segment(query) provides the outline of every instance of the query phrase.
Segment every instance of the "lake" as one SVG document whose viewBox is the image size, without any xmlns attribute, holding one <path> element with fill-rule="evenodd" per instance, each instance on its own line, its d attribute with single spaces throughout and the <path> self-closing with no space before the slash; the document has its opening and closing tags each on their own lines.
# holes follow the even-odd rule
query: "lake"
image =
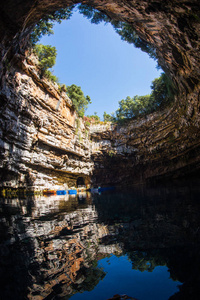
<svg viewBox="0 0 200 300">
<path fill-rule="evenodd" d="M 102 300 L 112 299 L 117 293 L 123 299 L 151 300 L 160 300 L 199 299 L 200 291 L 200 185 L 196 182 L 184 182 L 184 184 L 175 184 L 146 187 L 142 186 L 124 190 L 117 190 L 98 194 L 84 193 L 80 195 L 48 196 L 26 194 L 1 196 L 0 205 L 0 299 L 32 299 L 37 300 L 41 299 Z"/>
</svg>

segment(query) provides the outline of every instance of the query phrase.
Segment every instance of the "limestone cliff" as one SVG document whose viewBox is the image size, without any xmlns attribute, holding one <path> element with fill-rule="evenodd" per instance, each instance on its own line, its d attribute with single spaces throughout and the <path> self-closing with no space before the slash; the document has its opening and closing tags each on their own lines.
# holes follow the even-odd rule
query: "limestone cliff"
<svg viewBox="0 0 200 300">
<path fill-rule="evenodd" d="M 141 118 L 129 122 L 123 126 L 116 126 L 107 130 L 102 130 L 91 133 L 91 137 L 96 148 L 96 151 L 93 151 L 92 156 L 95 164 L 94 168 L 93 181 L 98 185 L 105 183 L 110 184 L 131 185 L 135 183 L 141 183 L 154 180 L 181 178 L 194 175 L 198 176 L 199 170 L 199 166 L 198 162 L 200 157 L 200 134 L 198 127 L 185 125 L 185 119 L 181 113 L 174 106 L 163 111 L 149 115 L 145 118 Z"/>
<path fill-rule="evenodd" d="M 157 177 L 178 177 L 185 175 L 199 173 L 200 152 L 199 145 L 200 110 L 200 87 L 199 83 L 200 75 L 200 58 L 199 54 L 200 26 L 200 6 L 198 0 L 185 1 L 125 0 L 105 0 L 71 1 L 67 0 L 39 1 L 27 0 L 19 1 L 9 0 L 3 2 L 1 6 L 0 33 L 1 49 L 1 92 L 0 96 L 1 108 L 1 125 L 0 129 L 1 147 L 1 181 L 16 184 L 25 183 L 32 184 L 38 184 L 43 180 L 43 184 L 50 182 L 54 184 L 62 184 L 67 181 L 69 185 L 73 185 L 78 176 L 87 176 L 92 174 L 93 164 L 90 158 L 89 142 L 81 132 L 77 136 L 75 126 L 75 115 L 71 107 L 70 101 L 55 88 L 44 80 L 39 80 L 34 64 L 24 57 L 28 36 L 34 25 L 41 17 L 62 7 L 76 3 L 85 2 L 104 12 L 113 19 L 125 21 L 132 25 L 140 37 L 152 45 L 156 50 L 159 62 L 162 67 L 170 76 L 178 91 L 174 104 L 164 112 L 156 113 L 140 120 L 134 121 L 127 126 L 99 134 L 92 133 L 94 149 L 100 143 L 102 148 L 92 156 L 95 162 L 94 175 L 95 183 L 125 183 L 130 184 Z"/>
<path fill-rule="evenodd" d="M 37 62 L 34 61 L 35 57 L 24 58 L 18 56 L 14 58 L 19 62 L 19 66 L 10 67 L 3 79 L 1 95 L 1 113 L 0 117 L 1 121 L 0 138 L 1 172 L 1 181 L 3 185 L 10 184 L 13 186 L 18 185 L 35 185 L 45 187 L 56 185 L 68 184 L 69 186 L 76 185 L 76 179 L 80 176 L 86 177 L 91 174 L 93 164 L 90 158 L 90 145 L 83 125 L 79 124 L 79 128 L 77 128 L 77 116 L 72 106 L 71 100 L 67 97 L 66 93 L 59 91 L 58 86 L 49 82 L 45 79 L 40 79 L 37 71 Z"/>
</svg>

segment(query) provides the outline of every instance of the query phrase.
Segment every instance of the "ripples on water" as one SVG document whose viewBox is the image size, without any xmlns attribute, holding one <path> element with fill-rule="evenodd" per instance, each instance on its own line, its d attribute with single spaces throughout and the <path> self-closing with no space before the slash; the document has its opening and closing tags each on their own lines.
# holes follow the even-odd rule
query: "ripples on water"
<svg viewBox="0 0 200 300">
<path fill-rule="evenodd" d="M 42 196 L 10 199 L 2 198 L 0 202 L 0 265 L 0 299 L 70 299 L 77 300 L 90 299 L 105 300 L 111 298 L 115 294 L 125 294 L 137 300 L 160 300 L 199 299 L 200 291 L 200 250 L 199 246 L 200 238 L 200 211 L 199 186 L 193 184 L 184 186 L 147 188 L 136 188 L 129 191 L 120 191 L 98 195 L 86 194 L 74 197 L 69 195 L 44 197 Z"/>
</svg>

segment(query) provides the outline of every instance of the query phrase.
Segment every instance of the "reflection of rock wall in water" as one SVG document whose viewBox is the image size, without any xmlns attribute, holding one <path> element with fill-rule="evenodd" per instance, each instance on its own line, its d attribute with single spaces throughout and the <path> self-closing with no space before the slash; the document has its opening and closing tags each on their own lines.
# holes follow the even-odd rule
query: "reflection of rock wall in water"
<svg viewBox="0 0 200 300">
<path fill-rule="evenodd" d="M 149 266 L 141 263 L 139 249 L 144 253 L 147 250 L 157 255 L 157 249 L 163 249 L 164 258 L 166 249 L 177 247 L 193 246 L 200 241 L 199 230 L 199 204 L 196 200 L 197 193 L 191 188 L 186 187 L 174 190 L 168 189 L 162 189 L 136 190 L 132 193 L 125 196 L 119 193 L 110 195 L 106 194 L 96 195 L 91 198 L 88 194 L 86 199 L 72 198 L 68 196 L 53 197 L 38 197 L 29 201 L 17 199 L 5 200 L 1 204 L 2 216 L 0 220 L 1 240 L 1 265 L 9 270 L 5 276 L 3 283 L 7 290 L 9 277 L 15 268 L 21 270 L 14 278 L 12 284 L 17 289 L 19 278 L 21 291 L 25 293 L 23 284 L 29 286 L 29 298 L 36 296 L 46 297 L 50 295 L 58 294 L 64 296 L 96 284 L 104 274 L 95 267 L 95 261 L 113 253 L 118 255 L 127 254 L 133 261 L 135 267 L 142 268 Z M 156 264 L 160 260 L 157 258 L 152 261 L 151 267 Z M 90 283 L 85 279 L 91 276 Z"/>
<path fill-rule="evenodd" d="M 97 217 L 94 206 L 88 204 L 89 198 L 86 204 L 82 205 L 78 203 L 78 199 L 64 196 L 59 198 L 51 197 L 47 198 L 43 197 L 37 199 L 35 204 L 33 203 L 29 206 L 25 200 L 14 199 L 6 201 L 6 205 L 12 204 L 14 215 L 10 220 L 8 229 L 8 219 L 2 219 L 0 224 L 9 230 L 5 234 L 3 243 L 1 244 L 2 254 L 1 258 L 9 265 L 13 260 L 9 261 L 9 256 L 13 257 L 22 255 L 29 270 L 29 279 L 30 289 L 27 298 L 32 299 L 37 296 L 44 298 L 55 293 L 64 296 L 72 293 L 90 276 L 92 276 L 88 285 L 96 285 L 100 279 L 104 274 L 102 271 L 91 266 L 92 261 L 96 259 L 99 238 L 107 232 L 94 223 Z M 22 212 L 22 216 L 14 214 L 17 212 Z M 21 284 L 21 294 L 23 291 L 23 284 Z M 16 288 L 16 279 L 13 284 Z M 84 208 L 76 210 L 79 206 Z M 16 260 L 15 265 L 20 264 Z"/>
</svg>

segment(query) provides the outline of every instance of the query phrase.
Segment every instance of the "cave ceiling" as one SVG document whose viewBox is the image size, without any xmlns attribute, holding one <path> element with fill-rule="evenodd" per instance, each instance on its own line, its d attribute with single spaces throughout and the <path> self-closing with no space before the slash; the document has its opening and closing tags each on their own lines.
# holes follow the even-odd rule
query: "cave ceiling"
<svg viewBox="0 0 200 300">
<path fill-rule="evenodd" d="M 200 30 L 199 19 L 200 5 L 198 0 L 188 1 L 153 1 L 149 0 L 141 1 L 134 0 L 130 1 L 122 0 L 104 0 L 82 1 L 55 0 L 51 1 L 47 0 L 35 1 L 31 0 L 21 1 L 8 0 L 1 3 L 1 29 L 0 34 L 2 38 L 9 40 L 14 43 L 15 39 L 23 44 L 25 36 L 30 32 L 33 25 L 45 15 L 62 7 L 78 3 L 86 3 L 91 5 L 97 9 L 104 12 L 112 18 L 125 21 L 131 24 L 135 29 L 139 35 L 149 43 L 156 47 L 159 59 L 159 63 L 163 68 L 167 72 L 173 77 L 177 84 L 179 84 L 179 78 L 187 78 L 186 82 L 182 83 L 184 87 L 190 91 L 198 83 L 200 74 L 199 65 L 199 42 Z"/>
</svg>

